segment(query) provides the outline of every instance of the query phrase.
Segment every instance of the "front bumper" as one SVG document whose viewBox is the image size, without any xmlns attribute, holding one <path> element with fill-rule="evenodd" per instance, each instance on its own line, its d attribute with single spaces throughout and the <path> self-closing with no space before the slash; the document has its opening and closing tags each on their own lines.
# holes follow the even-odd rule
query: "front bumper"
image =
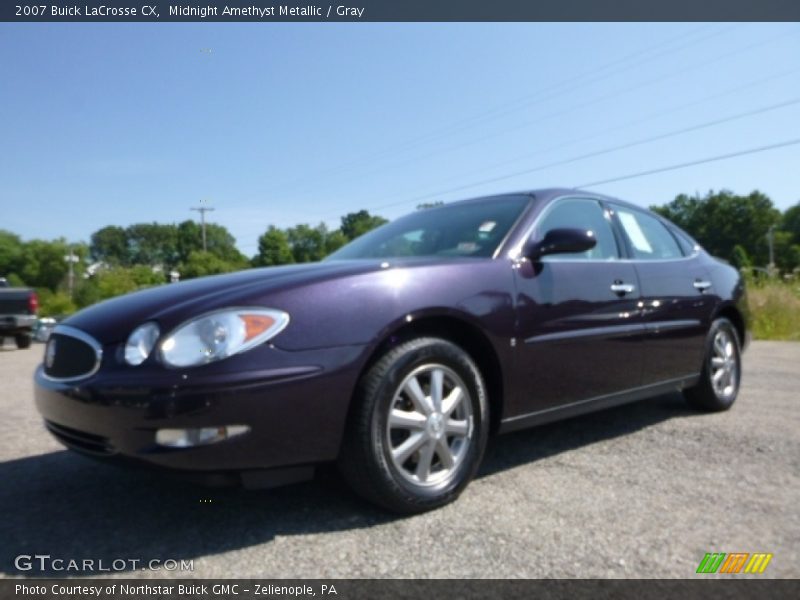
<svg viewBox="0 0 800 600">
<path fill-rule="evenodd" d="M 58 382 L 47 378 L 40 366 L 35 373 L 35 398 L 37 407 L 51 433 L 68 447 L 98 458 L 115 459 L 195 474 L 209 473 L 226 474 L 314 464 L 333 460 L 337 457 L 352 391 L 357 377 L 362 347 L 348 346 L 299 352 L 284 352 L 270 348 L 263 352 L 280 353 L 281 367 L 253 371 L 217 373 L 210 377 L 196 376 L 199 370 L 193 370 L 191 378 L 185 372 L 164 370 L 155 377 L 140 376 L 131 369 L 126 372 L 100 370 L 89 379 L 78 382 Z M 198 428 L 247 424 L 250 433 L 213 444 L 186 448 L 171 448 L 156 445 L 156 431 L 163 428 Z"/>
</svg>

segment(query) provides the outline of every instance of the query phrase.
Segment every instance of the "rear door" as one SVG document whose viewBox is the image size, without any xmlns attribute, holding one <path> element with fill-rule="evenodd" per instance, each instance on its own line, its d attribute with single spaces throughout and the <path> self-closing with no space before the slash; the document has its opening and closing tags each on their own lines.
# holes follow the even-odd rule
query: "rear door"
<svg viewBox="0 0 800 600">
<path fill-rule="evenodd" d="M 611 203 L 613 216 L 622 231 L 639 280 L 641 296 L 640 311 L 648 332 L 642 379 L 644 385 L 668 381 L 699 373 L 702 367 L 705 339 L 714 302 L 710 277 L 702 265 L 699 253 L 680 244 L 678 239 L 660 219 L 647 212 Z"/>
</svg>

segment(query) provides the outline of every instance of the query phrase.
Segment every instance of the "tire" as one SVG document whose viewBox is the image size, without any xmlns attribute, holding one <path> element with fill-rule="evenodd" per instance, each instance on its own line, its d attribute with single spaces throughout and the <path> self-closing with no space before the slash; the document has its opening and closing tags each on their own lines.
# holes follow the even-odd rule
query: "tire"
<svg viewBox="0 0 800 600">
<path fill-rule="evenodd" d="M 488 435 L 488 410 L 486 389 L 479 370 L 469 355 L 455 344 L 441 338 L 423 337 L 405 342 L 383 355 L 362 378 L 358 386 L 339 459 L 339 469 L 356 494 L 386 509 L 401 514 L 419 513 L 439 507 L 456 499 L 474 476 L 482 459 Z"/>
<path fill-rule="evenodd" d="M 700 380 L 697 385 L 684 391 L 684 395 L 689 405 L 698 410 L 709 412 L 717 412 L 727 410 L 733 405 L 738 394 L 741 378 L 741 345 L 734 325 L 727 318 L 719 318 L 713 322 L 706 339 L 706 348 Z"/>
<path fill-rule="evenodd" d="M 30 334 L 16 334 L 15 339 L 16 345 L 18 349 L 26 349 L 30 347 L 32 339 Z"/>
</svg>

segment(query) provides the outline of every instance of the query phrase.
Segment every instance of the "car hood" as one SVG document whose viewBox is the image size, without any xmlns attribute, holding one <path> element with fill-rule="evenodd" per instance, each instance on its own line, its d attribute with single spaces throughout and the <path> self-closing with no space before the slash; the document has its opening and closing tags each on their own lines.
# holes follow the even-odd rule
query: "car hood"
<svg viewBox="0 0 800 600">
<path fill-rule="evenodd" d="M 62 324 L 77 328 L 88 333 L 104 344 L 124 341 L 133 329 L 147 321 L 154 320 L 159 322 L 163 332 L 194 316 L 224 307 L 257 304 L 264 294 L 326 279 L 381 269 L 380 261 L 366 261 L 336 261 L 251 269 L 233 273 L 198 278 L 178 283 L 161 285 L 110 299 L 88 307 L 65 320 Z"/>
<path fill-rule="evenodd" d="M 123 342 L 135 328 L 145 322 L 153 320 L 158 322 L 162 331 L 166 331 L 195 316 L 218 309 L 235 306 L 260 306 L 269 301 L 270 294 L 329 279 L 382 270 L 388 268 L 436 263 L 441 261 L 429 259 L 374 259 L 366 260 L 331 261 L 252 269 L 226 274 L 199 278 L 173 284 L 166 284 L 117 297 L 88 307 L 65 320 L 63 324 L 79 329 L 91 335 L 103 344 Z"/>
</svg>

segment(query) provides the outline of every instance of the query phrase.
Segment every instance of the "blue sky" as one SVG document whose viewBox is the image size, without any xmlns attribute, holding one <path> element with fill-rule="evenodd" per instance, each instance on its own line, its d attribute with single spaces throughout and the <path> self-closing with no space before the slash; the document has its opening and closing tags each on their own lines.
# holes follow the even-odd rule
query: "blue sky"
<svg viewBox="0 0 800 600">
<path fill-rule="evenodd" d="M 337 224 L 339 215 L 366 207 L 392 219 L 424 200 L 452 200 L 489 193 L 549 186 L 571 186 L 800 137 L 800 103 L 630 148 L 477 185 L 472 184 L 800 98 L 800 24 L 766 24 L 121 24 L 0 24 L 0 227 L 30 237 L 88 240 L 92 231 L 109 224 L 126 225 L 136 222 L 177 222 L 198 216 L 188 209 L 205 199 L 216 209 L 210 219 L 229 228 L 246 254 L 255 254 L 257 238 L 270 223 L 283 227 L 302 222 Z M 783 209 L 800 200 L 800 145 L 600 186 L 596 190 L 644 205 L 669 201 L 676 195 L 725 187 L 741 194 L 759 188 Z"/>
</svg>

